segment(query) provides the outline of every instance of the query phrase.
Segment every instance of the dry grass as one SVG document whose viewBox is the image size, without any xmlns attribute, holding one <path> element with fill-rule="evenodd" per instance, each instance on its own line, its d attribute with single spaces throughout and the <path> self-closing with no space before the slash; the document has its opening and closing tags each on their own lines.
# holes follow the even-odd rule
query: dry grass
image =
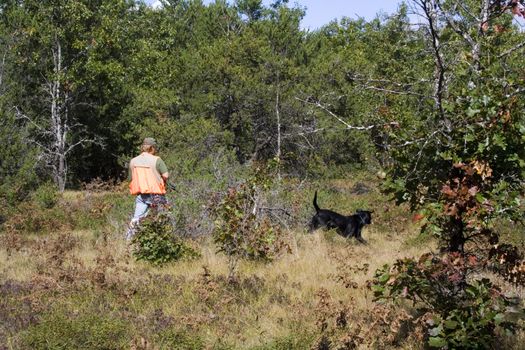
<svg viewBox="0 0 525 350">
<path fill-rule="evenodd" d="M 64 281 L 67 268 L 75 265 L 71 272 L 80 286 L 90 285 L 91 293 L 98 294 L 112 292 L 109 284 L 119 285 L 125 291 L 127 285 L 134 285 L 133 280 L 149 276 L 140 287 L 142 295 L 133 296 L 130 306 L 137 317 L 150 315 L 159 309 L 168 317 L 202 335 L 205 345 L 224 343 L 240 349 L 255 347 L 264 344 L 269 340 L 287 337 L 295 325 L 310 333 L 316 333 L 316 317 L 317 293 L 322 289 L 328 290 L 335 305 L 352 305 L 352 312 L 357 315 L 368 310 L 372 304 L 371 296 L 365 285 L 377 267 L 403 256 L 416 255 L 422 251 L 418 248 L 403 249 L 404 237 L 399 235 L 392 239 L 370 227 L 364 234 L 369 237 L 370 244 L 365 246 L 322 231 L 309 235 L 299 232 L 293 233 L 296 249 L 273 263 L 242 262 L 239 267 L 239 286 L 230 287 L 225 277 L 228 272 L 227 259 L 221 254 L 217 254 L 211 240 L 203 240 L 200 245 L 202 257 L 196 260 L 183 261 L 159 268 L 134 260 L 125 241 L 116 235 L 102 239 L 95 239 L 90 231 L 78 231 L 57 235 L 31 238 L 31 248 L 13 252 L 8 256 L 5 249 L 0 249 L 1 277 L 5 281 L 29 282 L 42 275 L 56 279 L 56 288 L 64 293 L 56 299 L 65 299 L 66 308 L 73 308 L 67 298 L 84 291 L 69 286 Z M 65 259 L 59 267 L 53 265 L 53 247 L 67 236 L 73 243 L 70 250 L 61 252 Z M 363 263 L 370 265 L 365 271 L 341 277 L 346 267 L 363 267 Z M 156 278 L 169 278 L 177 283 L 156 283 Z M 343 278 L 351 278 L 357 285 L 345 287 Z M 97 273 L 102 273 L 104 282 L 97 287 Z M 208 275 L 208 281 L 204 281 L 204 270 Z"/>
<path fill-rule="evenodd" d="M 361 339 L 371 335 L 371 318 L 376 307 L 367 284 L 376 269 L 399 258 L 418 256 L 435 247 L 435 243 L 428 239 L 422 244 L 414 244 L 419 229 L 412 224 L 408 215 L 401 215 L 383 202 L 374 217 L 374 224 L 364 229 L 363 235 L 368 241 L 368 246 L 344 239 L 333 232 L 318 231 L 307 235 L 302 229 L 290 232 L 292 252 L 269 264 L 245 261 L 240 264 L 236 281 L 228 281 L 228 263 L 225 256 L 216 252 L 216 248 L 208 237 L 197 242 L 202 256 L 198 259 L 178 262 L 160 268 L 135 260 L 122 236 L 122 225 L 113 225 L 101 234 L 88 230 L 78 230 L 25 238 L 10 250 L 5 244 L 0 249 L 0 284 L 5 286 L 7 281 L 25 286 L 20 295 L 14 292 L 6 307 L 24 305 L 22 300 L 29 300 L 32 308 L 23 316 L 30 320 L 22 324 L 13 316 L 0 315 L 0 321 L 12 322 L 13 326 L 0 331 L 0 339 L 9 340 L 9 349 L 24 348 L 28 336 L 22 332 L 35 322 L 29 314 L 44 315 L 43 320 L 59 313 L 76 320 L 84 313 L 90 312 L 99 318 L 103 314 L 119 319 L 125 321 L 131 335 L 123 348 L 138 349 L 167 349 L 184 342 L 186 348 L 279 349 L 295 348 L 301 350 L 322 343 L 321 328 L 337 339 L 355 340 L 358 348 L 393 348 L 416 349 L 421 347 L 415 340 L 385 343 L 378 339 Z M 67 193 L 68 200 L 81 201 L 83 196 L 76 193 Z M 347 183 L 335 183 L 339 189 L 351 188 Z M 31 328 L 37 339 L 42 329 Z M 524 341 L 523 333 L 516 340 Z"/>
</svg>

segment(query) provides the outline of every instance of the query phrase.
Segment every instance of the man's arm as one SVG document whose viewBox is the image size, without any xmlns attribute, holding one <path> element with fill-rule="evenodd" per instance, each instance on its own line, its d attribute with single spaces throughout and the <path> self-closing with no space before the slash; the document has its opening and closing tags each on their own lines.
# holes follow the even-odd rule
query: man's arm
<svg viewBox="0 0 525 350">
<path fill-rule="evenodd" d="M 156 163 L 156 168 L 159 173 L 160 173 L 163 180 L 166 185 L 167 182 L 169 177 L 169 173 L 166 165 L 162 159 L 160 158 L 159 157 Z"/>
</svg>

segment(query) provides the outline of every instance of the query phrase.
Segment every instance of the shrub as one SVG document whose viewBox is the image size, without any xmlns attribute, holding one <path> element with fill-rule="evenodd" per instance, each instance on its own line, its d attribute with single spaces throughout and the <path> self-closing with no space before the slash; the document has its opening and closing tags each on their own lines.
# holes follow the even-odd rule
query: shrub
<svg viewBox="0 0 525 350">
<path fill-rule="evenodd" d="M 121 223 L 126 221 L 133 207 L 132 197 L 127 194 L 116 192 L 100 194 L 96 194 L 88 192 L 83 192 L 81 197 L 77 199 L 71 199 L 64 203 L 65 210 L 70 212 L 72 224 L 75 229 L 82 229 L 99 230 L 104 228 L 109 224 Z"/>
<path fill-rule="evenodd" d="M 48 182 L 41 185 L 32 195 L 33 200 L 37 203 L 40 208 L 45 209 L 50 209 L 56 206 L 58 202 L 59 198 L 59 194 L 57 189 L 55 185 L 49 182 Z"/>
<path fill-rule="evenodd" d="M 124 221 L 124 217 L 128 215 L 131 209 L 131 198 L 118 193 L 95 195 L 72 192 L 65 193 L 61 196 L 51 185 L 47 184 L 40 187 L 32 196 L 33 200 L 20 203 L 17 207 L 10 209 L 5 219 L 5 227 L 11 231 L 23 233 L 44 233 L 58 231 L 67 229 L 71 230 L 84 229 L 96 230 L 106 227 L 108 223 Z"/>
<path fill-rule="evenodd" d="M 5 106 L 0 99 L 0 138 L 2 141 L 2 147 L 0 151 L 0 205 L 0 216 L 7 206 L 15 206 L 20 202 L 26 200 L 30 194 L 39 185 L 38 170 L 39 166 L 37 149 L 34 144 L 26 141 L 30 130 L 21 127 L 19 122 L 13 113 L 6 111 Z"/>
<path fill-rule="evenodd" d="M 519 303 L 504 295 L 498 287 L 494 285 L 486 278 L 469 281 L 469 276 L 480 264 L 475 255 L 467 256 L 457 253 L 450 253 L 440 257 L 425 253 L 418 261 L 410 258 L 399 260 L 391 267 L 387 265 L 377 271 L 372 287 L 376 300 L 395 300 L 401 298 L 411 300 L 418 311 L 417 321 L 426 326 L 429 347 L 471 349 L 490 348 L 501 335 L 515 332 L 519 321 L 524 315 Z"/>
<path fill-rule="evenodd" d="M 188 245 L 183 239 L 176 234 L 175 229 L 169 214 L 166 212 L 158 211 L 160 212 L 153 212 L 147 217 L 142 220 L 131 242 L 135 245 L 134 254 L 137 260 L 144 260 L 159 265 L 178 260 L 182 258 L 191 258 L 198 257 L 199 253 Z"/>
<path fill-rule="evenodd" d="M 9 231 L 21 233 L 46 233 L 71 229 L 73 227 L 69 208 L 64 208 L 60 205 L 57 205 L 51 208 L 43 208 L 33 202 L 24 202 L 11 210 L 5 223 L 5 227 Z"/>
<path fill-rule="evenodd" d="M 214 208 L 215 214 L 217 218 L 213 234 L 214 241 L 221 252 L 225 253 L 229 259 L 229 271 L 230 277 L 234 277 L 235 270 L 239 259 L 243 258 L 266 261 L 271 261 L 281 252 L 289 248 L 283 237 L 283 233 L 279 225 L 272 223 L 268 217 L 264 216 L 260 208 L 264 190 L 270 186 L 271 182 L 267 172 L 270 168 L 256 167 L 252 176 L 246 182 L 235 187 L 230 187 L 224 197 Z"/>
</svg>

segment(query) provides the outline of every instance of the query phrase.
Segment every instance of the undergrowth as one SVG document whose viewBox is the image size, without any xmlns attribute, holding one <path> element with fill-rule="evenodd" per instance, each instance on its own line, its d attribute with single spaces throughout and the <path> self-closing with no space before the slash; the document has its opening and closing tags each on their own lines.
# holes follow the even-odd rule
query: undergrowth
<svg viewBox="0 0 525 350">
<path fill-rule="evenodd" d="M 265 218 L 287 232 L 285 240 L 291 254 L 272 255 L 272 259 L 239 259 L 235 280 L 229 277 L 228 257 L 218 251 L 218 247 L 211 236 L 202 234 L 209 223 L 199 227 L 192 226 L 193 219 L 173 225 L 172 218 L 151 216 L 142 226 L 143 233 L 136 236 L 135 243 L 147 248 L 135 253 L 125 241 L 123 229 L 133 206 L 132 198 L 124 192 L 67 192 L 55 199 L 47 194 L 23 204 L 6 222 L 0 241 L 0 349 L 247 349 L 256 350 L 307 349 L 421 349 L 429 337 L 429 329 L 441 339 L 457 338 L 451 327 L 459 314 L 435 313 L 439 318 L 421 318 L 421 312 L 414 312 L 421 305 L 375 303 L 371 285 L 375 272 L 390 263 L 426 253 L 435 243 L 430 237 L 418 238 L 418 229 L 425 219 L 416 218 L 403 208 L 394 206 L 377 191 L 377 182 L 360 179 L 353 181 L 336 181 L 316 184 L 285 180 L 272 185 L 258 205 L 265 208 Z M 305 233 L 305 226 L 313 213 L 312 198 L 316 188 L 323 207 L 350 214 L 357 208 L 374 210 L 373 224 L 363 230 L 368 246 L 346 240 L 333 232 Z M 525 338 L 517 322 L 514 337 L 501 339 L 506 348 L 517 350 Z M 379 274 L 385 288 L 404 295 L 404 277 L 398 277 L 393 281 Z M 486 304 L 487 327 L 501 326 L 499 313 L 491 314 L 494 304 Z M 202 212 L 193 214 L 195 218 L 213 221 L 210 207 L 221 201 L 200 205 Z M 491 296 L 492 286 L 472 284 L 479 292 L 474 298 Z M 499 291 L 506 296 L 523 297 L 518 290 L 508 286 Z M 237 195 L 229 199 L 221 191 L 224 206 L 239 202 Z M 155 264 L 136 262 L 137 254 L 141 254 Z M 21 215 L 27 208 L 34 211 L 31 218 Z M 174 208 L 175 220 L 183 209 Z M 193 259 L 178 259 L 189 252 Z M 435 324 L 415 321 L 432 319 Z M 494 257 L 502 262 L 500 251 Z"/>
</svg>

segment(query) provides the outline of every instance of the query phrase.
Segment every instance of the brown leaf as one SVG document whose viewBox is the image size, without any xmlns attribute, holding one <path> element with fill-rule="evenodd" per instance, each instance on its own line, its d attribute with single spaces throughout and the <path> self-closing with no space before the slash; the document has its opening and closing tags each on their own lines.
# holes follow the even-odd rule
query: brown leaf
<svg viewBox="0 0 525 350">
<path fill-rule="evenodd" d="M 425 215 L 420 213 L 415 213 L 412 218 L 412 222 L 415 223 L 421 220 L 425 217 Z"/>
<path fill-rule="evenodd" d="M 455 191 L 452 190 L 449 185 L 443 185 L 441 192 L 446 195 L 450 197 L 455 197 L 456 194 Z"/>
</svg>

